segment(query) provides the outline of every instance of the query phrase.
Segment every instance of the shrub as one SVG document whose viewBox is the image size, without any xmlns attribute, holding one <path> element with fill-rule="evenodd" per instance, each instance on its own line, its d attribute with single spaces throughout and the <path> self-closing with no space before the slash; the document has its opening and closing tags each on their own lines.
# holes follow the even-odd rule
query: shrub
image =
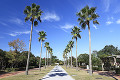
<svg viewBox="0 0 120 80">
<path fill-rule="evenodd" d="M 86 69 L 86 66 L 80 66 L 80 68 Z"/>
<path fill-rule="evenodd" d="M 120 74 L 120 68 L 116 68 L 115 70 L 116 74 Z"/>
<path fill-rule="evenodd" d="M 18 68 L 6 68 L 6 71 L 9 72 L 14 71 L 18 71 L 20 69 Z"/>
</svg>

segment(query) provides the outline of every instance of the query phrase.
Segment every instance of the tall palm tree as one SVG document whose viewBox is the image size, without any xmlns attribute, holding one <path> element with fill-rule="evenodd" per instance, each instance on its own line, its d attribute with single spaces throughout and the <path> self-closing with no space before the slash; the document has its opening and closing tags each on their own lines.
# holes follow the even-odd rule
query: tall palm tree
<svg viewBox="0 0 120 80">
<path fill-rule="evenodd" d="M 66 47 L 66 48 L 68 51 L 68 66 L 70 69 L 69 60 L 69 55 L 71 48 L 70 50 L 70 45 L 69 43 Z"/>
<path fill-rule="evenodd" d="M 99 24 L 99 23 L 96 19 L 100 16 L 94 11 L 96 11 L 96 7 L 91 7 L 90 9 L 88 5 L 86 6 L 82 9 L 81 8 L 80 12 L 77 13 L 77 15 L 79 18 L 78 17 L 79 24 L 79 26 L 80 24 L 82 29 L 86 29 L 86 24 L 88 26 L 89 38 L 89 61 L 90 73 L 88 74 L 92 75 L 92 68 L 91 55 L 91 39 L 90 26 L 90 21 L 93 21 L 93 24 Z"/>
<path fill-rule="evenodd" d="M 48 67 L 49 65 L 49 55 L 50 51 L 50 47 L 51 46 L 47 47 L 48 53 L 47 64 Z"/>
<path fill-rule="evenodd" d="M 77 61 L 77 39 L 80 38 L 81 39 L 80 33 L 81 31 L 79 30 L 81 29 L 76 26 L 74 26 L 74 28 L 72 30 L 71 34 L 73 35 L 72 39 L 76 39 L 76 68 L 78 68 Z"/>
<path fill-rule="evenodd" d="M 39 68 L 41 72 L 41 60 L 42 48 L 42 42 L 44 42 L 46 38 L 47 34 L 46 36 L 46 32 L 42 31 L 41 31 L 37 34 L 41 37 L 38 38 L 39 42 L 41 41 L 41 50 L 40 57 Z"/>
<path fill-rule="evenodd" d="M 69 41 L 69 43 L 71 51 L 71 69 L 72 67 L 72 49 L 74 45 L 74 41 Z"/>
<path fill-rule="evenodd" d="M 36 25 L 37 27 L 38 23 L 37 21 L 40 21 L 41 23 L 41 21 L 40 17 L 43 12 L 41 11 L 40 6 L 33 3 L 31 7 L 30 6 L 26 6 L 24 12 L 25 15 L 27 15 L 27 17 L 25 17 L 25 22 L 29 20 L 32 22 L 31 29 L 30 39 L 29 43 L 29 47 L 28 56 L 26 68 L 26 75 L 28 75 L 29 59 L 31 50 L 31 45 L 32 37 L 33 23 L 35 27 Z"/>
<path fill-rule="evenodd" d="M 64 64 L 65 67 L 65 53 L 63 52 Z"/>
<path fill-rule="evenodd" d="M 51 64 L 51 60 L 53 52 L 53 50 L 54 49 L 50 48 L 50 66 Z"/>
<path fill-rule="evenodd" d="M 46 47 L 46 53 L 45 64 L 45 68 L 46 70 L 46 65 L 47 53 L 47 49 L 49 46 L 49 42 L 45 42 L 45 46 L 43 47 Z"/>
</svg>

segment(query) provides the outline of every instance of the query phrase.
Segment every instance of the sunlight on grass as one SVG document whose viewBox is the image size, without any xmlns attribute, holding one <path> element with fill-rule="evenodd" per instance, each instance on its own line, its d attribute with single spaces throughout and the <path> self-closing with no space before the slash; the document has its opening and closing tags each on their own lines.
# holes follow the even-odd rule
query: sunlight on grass
<svg viewBox="0 0 120 80">
<path fill-rule="evenodd" d="M 51 70 L 55 67 L 53 66 L 49 67 L 45 68 L 47 69 L 43 68 L 42 69 L 40 72 L 38 69 L 36 70 L 29 71 L 29 75 L 25 75 L 25 72 L 18 74 L 17 75 L 8 77 L 1 79 L 0 80 L 39 80 L 45 76 L 46 74 L 50 72 L 50 70 Z"/>
<path fill-rule="evenodd" d="M 67 68 L 67 70 L 65 66 L 62 66 L 70 76 L 71 76 L 76 80 L 116 80 L 110 77 L 102 76 L 95 73 L 94 72 L 93 76 L 89 76 L 89 75 L 86 71 L 82 70 L 76 71 L 76 69 Z"/>
</svg>

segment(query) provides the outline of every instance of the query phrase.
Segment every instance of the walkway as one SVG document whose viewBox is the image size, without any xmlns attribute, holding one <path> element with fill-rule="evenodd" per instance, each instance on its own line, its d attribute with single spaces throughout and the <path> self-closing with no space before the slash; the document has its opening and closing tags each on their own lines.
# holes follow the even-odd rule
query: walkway
<svg viewBox="0 0 120 80">
<path fill-rule="evenodd" d="M 76 80 L 74 79 L 69 75 L 67 73 L 61 66 L 55 66 L 46 76 L 41 79 L 42 80 Z"/>
</svg>

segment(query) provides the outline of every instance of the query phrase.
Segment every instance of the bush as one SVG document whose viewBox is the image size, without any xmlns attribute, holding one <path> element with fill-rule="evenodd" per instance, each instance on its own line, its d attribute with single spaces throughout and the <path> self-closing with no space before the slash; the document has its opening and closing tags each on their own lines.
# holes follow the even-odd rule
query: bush
<svg viewBox="0 0 120 80">
<path fill-rule="evenodd" d="M 19 67 L 19 71 L 24 70 L 27 68 L 25 67 Z"/>
<path fill-rule="evenodd" d="M 120 74 L 120 68 L 116 68 L 115 70 L 116 74 Z"/>
<path fill-rule="evenodd" d="M 92 67 L 93 70 L 101 71 L 102 69 L 103 68 L 99 66 L 97 67 Z"/>
<path fill-rule="evenodd" d="M 80 68 L 86 69 L 86 66 L 80 66 Z"/>
<path fill-rule="evenodd" d="M 18 68 L 6 68 L 7 73 L 8 72 L 17 71 L 20 69 Z"/>
<path fill-rule="evenodd" d="M 31 69 L 35 68 L 35 66 L 29 66 L 29 69 Z"/>
</svg>

